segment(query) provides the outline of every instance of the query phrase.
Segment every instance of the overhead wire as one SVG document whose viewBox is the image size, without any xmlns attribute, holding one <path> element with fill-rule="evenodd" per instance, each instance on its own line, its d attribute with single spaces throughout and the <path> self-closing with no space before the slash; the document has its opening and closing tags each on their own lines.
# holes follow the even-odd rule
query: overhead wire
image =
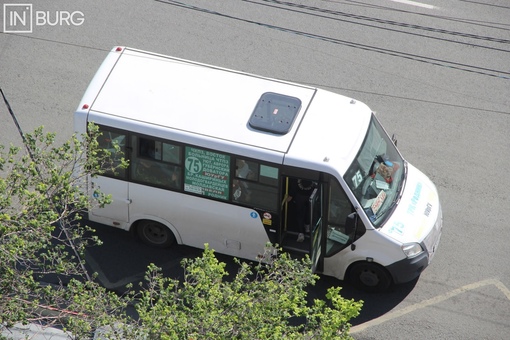
<svg viewBox="0 0 510 340">
<path fill-rule="evenodd" d="M 231 16 L 214 11 L 185 4 L 178 1 L 170 0 L 155 0 L 155 1 L 188 9 L 196 10 L 207 13 L 242 21 L 253 24 L 281 30 L 281 31 L 293 33 L 308 37 L 359 48 L 365 49 L 369 51 L 377 51 L 375 47 L 367 46 L 350 42 L 327 37 L 323 37 L 309 33 L 297 31 L 293 30 L 265 24 L 254 21 Z M 372 95 L 395 98 L 414 101 L 432 103 L 439 105 L 461 107 L 461 106 L 442 102 L 430 101 L 414 98 L 403 97 L 379 93 L 369 92 L 355 89 L 341 88 L 324 84 L 312 84 L 308 83 L 309 85 L 348 91 L 359 93 L 368 93 Z M 60 41 L 38 37 L 21 35 L 10 33 L 0 32 L 3 34 L 48 42 L 100 51 L 109 52 L 111 49 L 107 49 Z M 499 78 L 510 79 L 510 77 L 494 75 L 479 71 L 469 70 L 461 68 L 462 64 L 457 66 L 450 66 L 450 68 L 457 69 L 464 71 L 472 72 Z M 479 108 L 465 107 L 464 108 L 474 109 L 480 111 L 490 112 L 502 114 L 510 114 L 510 112 Z M 412 59 L 410 60 L 422 61 L 414 58 L 412 55 L 403 55 L 399 52 L 395 52 L 395 56 Z M 440 64 L 441 60 L 438 59 L 437 62 L 441 67 L 446 65 Z M 432 60 L 423 60 L 423 62 L 432 63 Z M 384 53 L 391 54 L 390 49 Z M 254 2 L 250 0 L 244 0 L 242 1 Z M 501 73 L 510 74 L 507 71 Z M 355 3 L 358 1 L 350 1 Z M 464 66 L 470 67 L 468 64 Z"/>
<path fill-rule="evenodd" d="M 509 39 L 496 38 L 461 32 L 448 30 L 408 23 L 368 16 L 356 14 L 335 10 L 328 9 L 312 6 L 298 4 L 291 2 L 276 0 L 243 0 L 241 1 L 265 6 L 269 6 L 275 8 L 307 14 L 305 11 L 297 11 L 292 8 L 303 9 L 312 12 L 323 13 L 333 15 L 339 17 L 346 17 L 362 21 L 375 22 L 375 23 L 412 29 L 448 35 L 457 36 L 473 39 L 477 39 L 506 44 L 510 43 Z M 434 15 L 426 15 L 435 19 L 452 20 L 454 18 Z M 314 14 L 311 15 L 332 19 L 331 17 Z M 406 13 L 419 14 L 414 12 L 398 10 L 398 12 L 404 12 Z M 345 21 L 354 24 L 362 25 L 361 23 L 350 21 Z M 380 6 L 373 6 L 378 9 L 387 8 Z M 372 26 L 380 29 L 384 29 L 384 27 L 376 26 Z M 410 33 L 403 31 L 396 31 L 403 33 Z M 503 50 L 506 52 L 510 52 L 510 50 Z M 426 37 L 433 38 L 430 36 L 423 36 Z M 281 7 L 275 5 L 285 6 Z"/>
<path fill-rule="evenodd" d="M 308 85 L 313 86 L 317 86 L 324 87 L 332 89 L 344 91 L 348 91 L 358 93 L 368 94 L 374 96 L 380 96 L 388 98 L 392 98 L 396 99 L 423 103 L 444 106 L 464 109 L 469 110 L 489 112 L 493 113 L 500 114 L 510 115 L 510 112 L 498 110 L 483 109 L 475 107 L 448 103 L 431 100 L 422 99 L 388 94 L 383 94 L 371 91 L 357 90 L 335 86 L 324 86 L 323 84 L 319 84 L 307 83 Z"/>
<path fill-rule="evenodd" d="M 214 15 L 223 17 L 232 20 L 239 21 L 301 36 L 327 42 L 351 47 L 363 50 L 410 60 L 463 71 L 499 78 L 510 79 L 510 72 L 498 70 L 456 62 L 438 58 L 429 57 L 417 54 L 403 52 L 365 44 L 357 43 L 352 41 L 330 37 L 280 26 L 253 20 L 238 17 L 212 10 L 196 6 L 173 0 L 155 0 L 155 1 L 175 6 L 189 9 Z"/>
<path fill-rule="evenodd" d="M 347 3 L 374 9 L 383 10 L 419 16 L 448 21 L 458 22 L 488 28 L 507 31 L 510 30 L 510 23 L 496 22 L 490 22 L 479 20 L 473 19 L 469 19 L 426 13 L 419 12 L 406 10 L 403 9 L 385 6 L 382 5 L 368 4 L 362 1 L 350 0 L 344 0 L 346 1 L 341 1 L 342 5 Z M 322 0 L 325 1 L 335 3 L 339 3 L 339 1 L 327 0 Z M 472 2 L 472 3 L 483 5 L 488 5 L 490 4 Z M 510 7 L 499 6 L 505 8 L 510 9 Z"/>
<path fill-rule="evenodd" d="M 468 0 L 459 0 L 457 1 L 469 3 L 474 3 L 474 4 L 487 6 L 501 8 L 506 9 L 510 9 L 510 7 L 508 6 L 499 5 L 487 3 L 487 2 L 472 1 Z"/>
</svg>

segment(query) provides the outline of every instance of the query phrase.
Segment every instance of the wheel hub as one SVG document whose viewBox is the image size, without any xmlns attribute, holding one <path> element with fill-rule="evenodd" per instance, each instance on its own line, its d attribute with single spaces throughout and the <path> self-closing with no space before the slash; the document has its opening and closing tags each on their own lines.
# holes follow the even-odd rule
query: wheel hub
<svg viewBox="0 0 510 340">
<path fill-rule="evenodd" d="M 379 283 L 379 277 L 373 272 L 369 271 L 365 271 L 360 274 L 360 280 L 363 284 L 367 286 L 374 287 L 378 285 Z"/>
</svg>

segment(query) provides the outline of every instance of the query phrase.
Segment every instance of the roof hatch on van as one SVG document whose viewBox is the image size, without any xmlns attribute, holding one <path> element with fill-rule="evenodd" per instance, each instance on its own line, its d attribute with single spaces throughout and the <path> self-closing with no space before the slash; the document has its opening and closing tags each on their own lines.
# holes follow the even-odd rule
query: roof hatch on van
<svg viewBox="0 0 510 340">
<path fill-rule="evenodd" d="M 267 92 L 262 94 L 249 120 L 249 125 L 254 129 L 273 133 L 283 135 L 289 132 L 301 106 L 301 100 L 297 98 L 276 93 Z"/>
</svg>

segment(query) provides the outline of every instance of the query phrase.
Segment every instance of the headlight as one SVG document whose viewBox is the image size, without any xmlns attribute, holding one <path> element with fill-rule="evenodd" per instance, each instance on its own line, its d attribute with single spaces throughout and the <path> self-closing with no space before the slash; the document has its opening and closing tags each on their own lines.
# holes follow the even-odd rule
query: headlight
<svg viewBox="0 0 510 340">
<path fill-rule="evenodd" d="M 402 249 L 405 254 L 409 259 L 418 255 L 424 251 L 422 247 L 419 243 L 408 243 L 410 244 L 406 244 L 402 245 Z"/>
</svg>

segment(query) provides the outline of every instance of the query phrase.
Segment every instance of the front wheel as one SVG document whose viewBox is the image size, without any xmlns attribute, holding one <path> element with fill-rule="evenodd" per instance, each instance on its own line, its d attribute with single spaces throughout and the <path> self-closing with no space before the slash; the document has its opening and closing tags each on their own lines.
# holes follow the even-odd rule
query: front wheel
<svg viewBox="0 0 510 340">
<path fill-rule="evenodd" d="M 389 273 L 381 266 L 377 264 L 368 262 L 354 264 L 350 270 L 349 277 L 351 283 L 356 287 L 366 291 L 373 292 L 381 292 L 387 290 L 390 286 L 392 282 L 392 279 Z"/>
<path fill-rule="evenodd" d="M 171 231 L 164 225 L 158 222 L 153 221 L 149 220 L 143 220 L 138 222 L 137 227 L 137 231 L 138 235 L 143 242 L 151 246 L 160 247 L 160 248 L 167 247 L 171 245 L 176 241 L 175 237 Z"/>
</svg>

